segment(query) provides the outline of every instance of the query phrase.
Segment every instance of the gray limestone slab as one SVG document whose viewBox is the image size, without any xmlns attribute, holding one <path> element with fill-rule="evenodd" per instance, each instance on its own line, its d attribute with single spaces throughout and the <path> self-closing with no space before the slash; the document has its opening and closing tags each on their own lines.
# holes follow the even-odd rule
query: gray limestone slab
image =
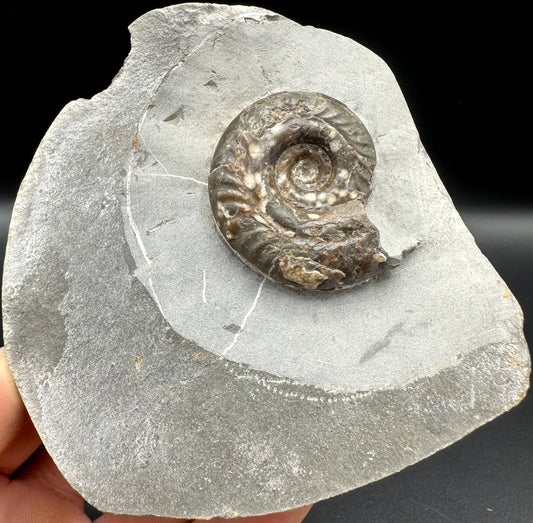
<svg viewBox="0 0 533 523">
<path fill-rule="evenodd" d="M 288 509 L 339 494 L 391 474 L 443 448 L 512 407 L 525 396 L 530 366 L 519 304 L 479 249 L 458 215 L 420 141 L 401 90 L 387 65 L 371 51 L 340 35 L 300 24 L 260 8 L 206 4 L 183 4 L 149 12 L 131 25 L 132 51 L 110 87 L 89 100 L 76 100 L 65 107 L 44 137 L 19 192 L 11 224 L 3 281 L 4 329 L 8 358 L 23 398 L 48 451 L 66 478 L 90 503 L 103 511 L 194 518 L 263 514 Z M 264 279 L 241 262 L 218 237 L 206 192 L 212 157 L 222 133 L 237 114 L 256 100 L 278 91 L 318 91 L 341 101 L 361 119 L 373 139 L 378 159 L 366 212 L 380 232 L 382 247 L 400 263 L 388 277 L 355 289 L 330 293 L 295 292 Z"/>
</svg>

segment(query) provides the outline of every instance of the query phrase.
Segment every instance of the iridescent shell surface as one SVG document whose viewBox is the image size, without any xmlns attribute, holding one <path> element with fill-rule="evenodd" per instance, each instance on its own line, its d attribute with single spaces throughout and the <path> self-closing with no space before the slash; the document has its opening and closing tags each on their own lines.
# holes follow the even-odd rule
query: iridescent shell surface
<svg viewBox="0 0 533 523">
<path fill-rule="evenodd" d="M 230 247 L 247 265 L 272 280 L 295 288 L 311 290 L 333 290 L 354 287 L 375 278 L 387 268 L 387 255 L 380 247 L 379 232 L 366 216 L 365 205 L 371 190 L 371 177 L 377 160 L 373 142 L 363 123 L 346 105 L 324 94 L 312 92 L 280 92 L 261 99 L 246 108 L 232 121 L 219 141 L 212 163 L 209 181 L 209 193 L 212 210 L 220 233 Z"/>
</svg>

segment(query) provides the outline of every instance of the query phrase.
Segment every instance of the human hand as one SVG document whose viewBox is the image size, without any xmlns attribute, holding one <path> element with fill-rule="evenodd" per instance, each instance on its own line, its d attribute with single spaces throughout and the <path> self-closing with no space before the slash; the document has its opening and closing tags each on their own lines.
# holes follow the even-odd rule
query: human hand
<svg viewBox="0 0 533 523">
<path fill-rule="evenodd" d="M 65 480 L 46 451 L 30 419 L 19 394 L 8 366 L 4 349 L 0 347 L 0 522 L 5 523 L 89 523 L 90 519 L 85 513 L 85 501 Z M 210 523 L 221 523 L 225 521 L 235 523 L 300 523 L 312 506 L 306 506 L 282 513 L 228 520 L 217 518 L 210 520 Z M 163 518 L 152 516 L 125 516 L 109 514 L 104 514 L 96 519 L 97 523 L 189 523 L 194 520 Z"/>
</svg>

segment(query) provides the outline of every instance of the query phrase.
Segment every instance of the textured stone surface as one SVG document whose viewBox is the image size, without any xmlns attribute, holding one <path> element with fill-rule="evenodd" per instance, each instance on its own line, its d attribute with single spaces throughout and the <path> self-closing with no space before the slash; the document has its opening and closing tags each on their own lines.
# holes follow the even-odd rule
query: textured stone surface
<svg viewBox="0 0 533 523">
<path fill-rule="evenodd" d="M 132 24 L 132 51 L 119 75 L 108 89 L 89 100 L 74 101 L 61 112 L 42 142 L 21 189 L 14 211 L 6 260 L 3 294 L 5 340 L 9 359 L 23 398 L 48 450 L 67 479 L 92 504 L 105 511 L 185 517 L 258 514 L 290 508 L 340 493 L 393 473 L 447 445 L 515 405 L 527 391 L 530 364 L 518 304 L 466 230 L 425 153 L 396 81 L 384 62 L 357 43 L 335 34 L 300 25 L 259 8 L 188 4 L 151 12 Z M 238 260 L 217 236 L 207 194 L 207 179 L 216 144 L 235 115 L 259 98 L 283 90 L 313 90 L 341 100 L 361 119 L 375 143 L 377 160 L 367 215 L 380 231 L 382 247 L 394 258 L 416 247 L 387 278 L 358 289 L 320 296 L 284 289 L 261 278 Z"/>
</svg>

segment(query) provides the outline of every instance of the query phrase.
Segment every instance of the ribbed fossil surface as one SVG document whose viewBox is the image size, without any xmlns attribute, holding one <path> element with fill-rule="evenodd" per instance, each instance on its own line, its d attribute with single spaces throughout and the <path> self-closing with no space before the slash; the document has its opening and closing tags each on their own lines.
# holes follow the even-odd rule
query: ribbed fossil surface
<svg viewBox="0 0 533 523">
<path fill-rule="evenodd" d="M 374 278 L 388 266 L 386 253 L 380 248 L 378 229 L 367 218 L 364 207 L 371 190 L 371 177 L 376 161 L 375 150 L 369 133 L 354 113 L 340 101 L 320 93 L 299 91 L 276 93 L 255 102 L 240 113 L 227 128 L 218 145 L 213 159 L 209 185 L 211 207 L 223 238 L 245 263 L 272 280 L 294 287 L 312 290 L 333 290 L 357 286 Z"/>
</svg>

